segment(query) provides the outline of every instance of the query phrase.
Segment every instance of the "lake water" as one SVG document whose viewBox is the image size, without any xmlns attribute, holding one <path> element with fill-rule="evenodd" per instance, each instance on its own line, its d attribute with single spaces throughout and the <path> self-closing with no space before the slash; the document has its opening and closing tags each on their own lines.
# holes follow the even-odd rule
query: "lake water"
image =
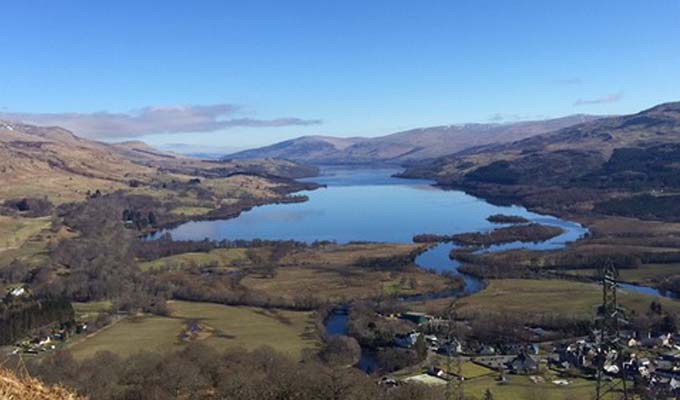
<svg viewBox="0 0 680 400">
<path fill-rule="evenodd" d="M 267 239 L 272 240 L 294 240 L 308 242 L 319 240 L 331 240 L 341 243 L 361 241 L 409 243 L 416 234 L 426 233 L 447 235 L 466 232 L 491 230 L 499 226 L 488 222 L 485 218 L 494 214 L 505 214 L 522 216 L 533 222 L 564 228 L 563 234 L 550 240 L 536 243 L 512 243 L 487 247 L 482 251 L 497 251 L 520 248 L 539 250 L 557 249 L 583 236 L 588 231 L 579 224 L 530 212 L 520 206 L 497 206 L 459 191 L 446 191 L 433 187 L 431 181 L 398 179 L 391 176 L 401 170 L 393 169 L 361 169 L 327 168 L 322 170 L 322 175 L 307 180 L 327 185 L 326 188 L 300 193 L 309 196 L 309 201 L 303 203 L 268 205 L 258 207 L 234 219 L 226 220 L 189 222 L 170 230 L 156 233 L 151 239 L 168 232 L 177 240 Z M 448 256 L 455 245 L 443 242 L 418 256 L 415 262 L 421 267 L 441 272 L 450 271 L 456 273 L 459 263 Z M 331 313 L 325 322 L 328 335 L 343 335 L 347 334 L 348 306 L 343 306 Z M 484 282 L 474 277 L 461 274 L 465 282 L 464 290 L 435 294 L 435 296 L 449 297 L 470 295 L 484 289 Z M 370 374 L 377 369 L 377 363 L 372 353 L 364 349 L 357 367 Z M 652 295 L 662 295 L 654 289 L 631 285 L 621 285 L 624 289 Z M 402 299 L 406 301 L 421 300 L 417 297 Z"/>
<path fill-rule="evenodd" d="M 328 187 L 300 193 L 309 196 L 309 201 L 302 203 L 265 205 L 244 213 L 236 219 L 188 222 L 173 229 L 156 233 L 153 238 L 168 232 L 177 240 L 267 239 L 272 240 L 294 240 L 308 242 L 319 240 L 332 240 L 341 243 L 360 241 L 410 243 L 414 235 L 423 233 L 448 234 L 489 230 L 499 226 L 486 221 L 487 216 L 500 213 L 522 216 L 534 222 L 562 227 L 566 233 L 547 241 L 536 243 L 512 243 L 489 247 L 484 251 L 497 251 L 515 248 L 526 248 L 545 250 L 561 248 L 568 242 L 576 240 L 586 233 L 586 229 L 579 224 L 533 213 L 520 206 L 497 206 L 459 191 L 445 191 L 432 186 L 433 181 L 400 179 L 392 177 L 399 169 L 366 169 L 324 168 L 320 176 L 306 179 Z M 454 244 L 444 243 L 436 246 L 419 256 L 415 261 L 419 266 L 440 272 L 449 271 L 457 273 L 458 262 L 448 258 Z M 456 295 L 469 295 L 484 288 L 483 281 L 468 275 L 462 275 L 465 281 L 465 289 Z"/>
<path fill-rule="evenodd" d="M 565 228 L 566 233 L 552 240 L 530 247 L 544 249 L 559 248 L 566 242 L 576 240 L 586 232 L 581 225 L 532 213 L 521 207 L 504 207 L 491 205 L 485 201 L 458 191 L 444 191 L 431 186 L 432 182 L 423 180 L 408 180 L 390 177 L 400 170 L 392 169 L 364 169 L 360 170 L 329 168 L 323 170 L 322 175 L 308 180 L 328 185 L 326 188 L 300 193 L 309 196 L 309 201 L 302 203 L 270 205 L 261 206 L 244 213 L 238 218 L 227 220 L 188 222 L 169 231 L 176 240 L 226 239 L 248 239 L 295 240 L 307 242 L 318 240 L 333 240 L 343 244 L 352 241 L 411 242 L 414 235 L 423 233 L 446 234 L 488 230 L 497 226 L 485 220 L 490 215 L 500 213 L 524 216 L 533 221 Z M 527 246 L 520 244 L 508 244 L 504 248 Z"/>
<path fill-rule="evenodd" d="M 536 243 L 512 243 L 488 247 L 482 251 L 498 251 L 516 248 L 543 250 L 557 249 L 583 236 L 588 231 L 579 224 L 530 212 L 520 206 L 497 206 L 459 191 L 444 191 L 432 186 L 433 181 L 400 179 L 392 177 L 399 169 L 369 169 L 325 168 L 320 176 L 307 179 L 328 186 L 317 190 L 301 192 L 309 197 L 309 201 L 302 203 L 265 205 L 244 213 L 236 219 L 188 222 L 173 229 L 156 233 L 150 240 L 168 231 L 176 240 L 266 239 L 312 242 L 318 240 L 333 240 L 343 244 L 352 241 L 411 242 L 414 235 L 423 233 L 446 234 L 489 230 L 499 226 L 488 222 L 486 218 L 493 214 L 508 214 L 522 216 L 534 222 L 562 227 L 566 233 L 547 241 Z M 420 255 L 415 261 L 419 266 L 441 272 L 448 271 L 457 272 L 458 262 L 448 258 L 454 244 L 442 243 Z M 676 297 L 676 295 L 641 286 L 622 284 L 622 289 L 655 296 Z M 457 295 L 468 295 L 483 289 L 484 283 L 474 277 L 463 275 L 466 285 L 464 291 Z"/>
</svg>

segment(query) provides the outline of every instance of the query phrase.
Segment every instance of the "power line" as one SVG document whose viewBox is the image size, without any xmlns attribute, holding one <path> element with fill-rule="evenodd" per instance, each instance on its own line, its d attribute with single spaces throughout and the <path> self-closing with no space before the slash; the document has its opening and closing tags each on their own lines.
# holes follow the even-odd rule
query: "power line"
<svg viewBox="0 0 680 400">
<path fill-rule="evenodd" d="M 617 365 L 624 400 L 628 400 L 623 349 L 621 342 L 620 327 L 627 324 L 624 310 L 618 306 L 617 298 L 618 278 L 618 271 L 611 260 L 607 260 L 601 271 L 601 281 L 603 289 L 602 305 L 598 311 L 596 325 L 599 330 L 595 335 L 597 347 L 596 358 L 596 400 L 603 400 L 604 396 L 615 390 L 618 385 L 615 381 L 605 385 L 604 378 L 608 361 L 612 361 Z"/>
</svg>

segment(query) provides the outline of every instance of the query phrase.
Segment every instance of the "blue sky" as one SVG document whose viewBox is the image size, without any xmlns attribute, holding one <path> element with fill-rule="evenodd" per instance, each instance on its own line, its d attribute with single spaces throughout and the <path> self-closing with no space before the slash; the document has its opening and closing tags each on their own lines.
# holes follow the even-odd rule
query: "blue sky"
<svg viewBox="0 0 680 400">
<path fill-rule="evenodd" d="M 468 122 L 503 122 L 586 113 L 611 114 L 635 112 L 661 102 L 680 100 L 680 2 L 673 0 L 641 1 L 306 1 L 115 1 L 27 1 L 3 3 L 0 30 L 0 115 L 38 122 L 62 122 L 82 135 L 104 140 L 120 140 L 127 137 L 141 138 L 153 144 L 182 143 L 236 147 L 256 146 L 300 135 L 375 136 L 415 127 Z"/>
</svg>

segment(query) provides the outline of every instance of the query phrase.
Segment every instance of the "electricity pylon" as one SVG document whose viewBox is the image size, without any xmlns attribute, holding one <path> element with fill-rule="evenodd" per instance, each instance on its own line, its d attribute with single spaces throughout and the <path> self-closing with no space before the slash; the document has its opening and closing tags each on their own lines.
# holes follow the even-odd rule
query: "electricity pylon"
<svg viewBox="0 0 680 400">
<path fill-rule="evenodd" d="M 620 339 L 620 327 L 627 323 L 623 309 L 619 307 L 617 302 L 618 272 L 611 260 L 607 260 L 601 271 L 601 280 L 603 288 L 603 299 L 597 317 L 596 326 L 600 329 L 597 336 L 596 375 L 597 379 L 595 400 L 603 400 L 605 396 L 615 390 L 617 385 L 614 380 L 611 384 L 605 384 L 603 380 L 605 372 L 605 366 L 609 354 L 614 353 L 621 378 L 622 391 L 624 400 L 628 400 L 628 397 L 624 364 L 623 346 Z"/>
<path fill-rule="evenodd" d="M 457 314 L 457 305 L 454 299 L 449 305 L 447 309 L 447 374 L 454 375 L 458 378 L 455 383 L 455 389 L 454 386 L 454 379 L 449 379 L 447 383 L 447 399 L 464 400 L 464 393 L 462 369 L 460 354 L 456 354 L 455 373 L 452 373 L 453 365 L 452 345 L 452 341 L 455 339 L 457 344 L 462 344 L 459 330 L 454 325 Z"/>
</svg>

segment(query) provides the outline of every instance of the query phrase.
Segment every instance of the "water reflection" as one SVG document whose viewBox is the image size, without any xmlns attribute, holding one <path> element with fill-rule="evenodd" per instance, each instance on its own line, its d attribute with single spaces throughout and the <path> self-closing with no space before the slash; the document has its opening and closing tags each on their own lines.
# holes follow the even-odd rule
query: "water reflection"
<svg viewBox="0 0 680 400">
<path fill-rule="evenodd" d="M 303 193 L 310 197 L 306 203 L 265 205 L 244 213 L 239 218 L 228 220 L 189 222 L 169 231 L 174 238 L 182 240 L 223 239 L 248 239 L 295 240 L 307 242 L 318 240 L 334 240 L 340 243 L 355 241 L 398 242 L 410 242 L 413 236 L 420 233 L 451 234 L 492 229 L 496 226 L 485 220 L 489 215 L 500 213 L 519 215 L 534 221 L 563 226 L 566 230 L 566 234 L 541 244 L 540 249 L 558 248 L 582 235 L 585 231 L 580 225 L 532 213 L 521 207 L 513 206 L 496 206 L 459 191 L 444 191 L 433 188 L 431 182 L 422 180 L 413 181 L 391 177 L 399 170 L 393 169 L 352 170 L 336 168 L 324 171 L 324 175 L 311 179 L 329 187 Z M 497 249 L 522 247 L 527 244 L 507 244 Z"/>
</svg>

